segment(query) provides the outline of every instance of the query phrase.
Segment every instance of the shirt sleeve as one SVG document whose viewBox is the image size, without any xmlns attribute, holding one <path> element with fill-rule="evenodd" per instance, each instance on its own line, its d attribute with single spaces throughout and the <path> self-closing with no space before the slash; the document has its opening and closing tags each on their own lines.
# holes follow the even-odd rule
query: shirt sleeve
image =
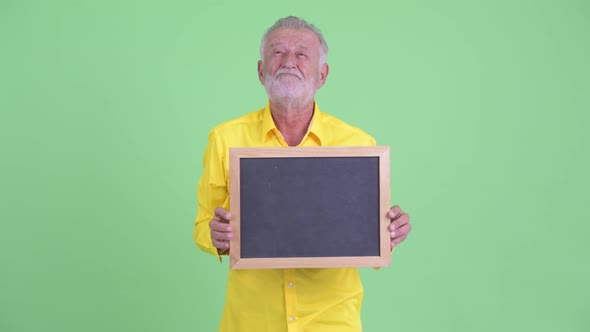
<svg viewBox="0 0 590 332">
<path fill-rule="evenodd" d="M 229 209 L 229 200 L 227 174 L 224 166 L 225 148 L 215 131 L 213 129 L 209 134 L 207 146 L 203 158 L 203 171 L 197 187 L 197 206 L 198 208 L 193 237 L 195 242 L 200 249 L 215 256 L 221 261 L 221 258 L 216 247 L 212 244 L 209 222 L 214 216 L 214 212 L 217 207 L 221 207 L 225 209 Z"/>
</svg>

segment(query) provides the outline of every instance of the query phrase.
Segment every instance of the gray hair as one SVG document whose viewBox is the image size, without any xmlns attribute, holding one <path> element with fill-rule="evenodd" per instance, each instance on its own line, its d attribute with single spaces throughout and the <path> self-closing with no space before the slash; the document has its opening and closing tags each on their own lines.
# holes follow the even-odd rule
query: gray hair
<svg viewBox="0 0 590 332">
<path fill-rule="evenodd" d="M 275 24 L 268 29 L 263 36 L 261 41 L 260 50 L 261 59 L 264 59 L 264 48 L 267 41 L 268 35 L 274 31 L 279 28 L 284 28 L 284 27 L 301 29 L 302 28 L 306 29 L 314 33 L 318 38 L 320 42 L 320 66 L 326 63 L 326 61 L 328 50 L 328 45 L 321 32 L 318 28 L 303 19 L 293 16 L 289 16 L 280 19 L 275 22 Z"/>
</svg>

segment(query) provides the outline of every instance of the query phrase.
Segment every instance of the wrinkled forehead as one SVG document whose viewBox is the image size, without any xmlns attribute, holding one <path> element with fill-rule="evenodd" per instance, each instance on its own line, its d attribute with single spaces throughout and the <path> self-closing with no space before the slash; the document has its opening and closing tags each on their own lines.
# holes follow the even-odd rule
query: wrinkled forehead
<svg viewBox="0 0 590 332">
<path fill-rule="evenodd" d="M 320 46 L 320 39 L 315 33 L 308 29 L 302 28 L 282 27 L 271 32 L 267 37 L 265 47 L 271 47 L 279 45 L 304 47 L 310 49 L 319 50 Z"/>
</svg>

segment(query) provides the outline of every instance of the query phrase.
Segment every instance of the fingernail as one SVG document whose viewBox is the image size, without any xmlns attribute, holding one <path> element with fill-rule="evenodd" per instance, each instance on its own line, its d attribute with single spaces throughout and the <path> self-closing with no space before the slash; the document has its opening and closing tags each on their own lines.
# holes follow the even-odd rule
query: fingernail
<svg viewBox="0 0 590 332">
<path fill-rule="evenodd" d="M 394 238 L 396 234 L 396 232 L 391 232 L 391 237 Z"/>
</svg>

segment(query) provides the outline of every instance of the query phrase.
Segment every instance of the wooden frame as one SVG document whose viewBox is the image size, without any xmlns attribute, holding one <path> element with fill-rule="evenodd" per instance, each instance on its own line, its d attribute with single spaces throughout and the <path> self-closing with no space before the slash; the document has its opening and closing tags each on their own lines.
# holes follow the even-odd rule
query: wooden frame
<svg viewBox="0 0 590 332">
<path fill-rule="evenodd" d="M 390 156 L 389 147 L 383 146 L 361 147 L 299 147 L 277 148 L 230 148 L 230 210 L 233 218 L 230 222 L 232 226 L 233 237 L 230 243 L 230 268 L 235 269 L 295 268 L 370 267 L 384 267 L 390 265 L 390 255 L 391 251 L 389 226 L 390 220 L 387 216 L 390 206 Z M 241 184 L 241 160 L 245 158 L 311 158 L 326 158 L 335 157 L 352 158 L 365 157 L 378 157 L 378 204 L 379 210 L 376 214 L 379 234 L 375 237 L 379 238 L 379 244 L 375 244 L 380 254 L 371 256 L 303 257 L 274 257 L 250 258 L 241 256 Z"/>
</svg>

